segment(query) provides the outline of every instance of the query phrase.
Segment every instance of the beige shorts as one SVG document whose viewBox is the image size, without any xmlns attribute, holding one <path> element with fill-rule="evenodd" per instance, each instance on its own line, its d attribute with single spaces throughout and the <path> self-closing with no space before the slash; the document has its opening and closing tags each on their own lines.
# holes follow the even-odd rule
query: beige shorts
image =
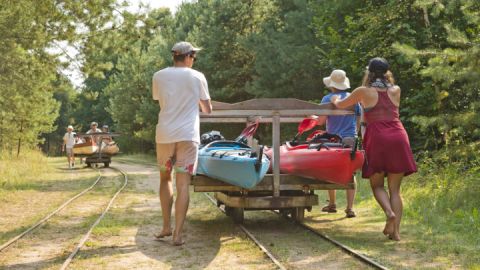
<svg viewBox="0 0 480 270">
<path fill-rule="evenodd" d="M 179 142 L 162 144 L 158 143 L 156 144 L 157 160 L 161 172 L 171 173 L 173 169 L 176 173 L 187 173 L 191 175 L 195 175 L 197 163 L 198 153 L 198 143 L 191 141 L 183 141 Z"/>
<path fill-rule="evenodd" d="M 66 155 L 69 156 L 73 156 L 74 152 L 73 154 L 73 148 L 70 148 L 66 147 Z"/>
</svg>

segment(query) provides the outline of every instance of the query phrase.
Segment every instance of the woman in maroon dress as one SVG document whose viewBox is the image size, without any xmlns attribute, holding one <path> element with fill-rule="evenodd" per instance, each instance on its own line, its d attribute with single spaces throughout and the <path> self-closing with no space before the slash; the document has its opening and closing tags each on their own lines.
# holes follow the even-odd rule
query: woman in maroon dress
<svg viewBox="0 0 480 270">
<path fill-rule="evenodd" d="M 366 154 L 366 160 L 362 172 L 363 178 L 369 178 L 372 190 L 377 201 L 384 211 L 387 219 L 383 233 L 393 240 L 400 240 L 399 231 L 403 208 L 402 199 L 400 193 L 400 187 L 402 178 L 417 171 L 415 161 L 410 146 L 408 136 L 399 118 L 400 88 L 394 84 L 393 76 L 389 69 L 388 63 L 385 59 L 376 57 L 370 60 L 368 68 L 362 86 L 357 88 L 345 99 L 339 100 L 337 96 L 332 96 L 331 102 L 339 108 L 345 108 L 360 102 L 364 110 L 364 118 L 367 125 L 363 140 L 363 144 Z M 384 188 L 384 177 L 387 177 L 389 193 Z"/>
</svg>

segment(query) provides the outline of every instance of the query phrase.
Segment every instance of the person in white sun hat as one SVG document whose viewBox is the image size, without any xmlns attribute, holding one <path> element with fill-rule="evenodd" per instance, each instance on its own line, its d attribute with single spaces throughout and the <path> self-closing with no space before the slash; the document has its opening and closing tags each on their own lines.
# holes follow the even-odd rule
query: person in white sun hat
<svg viewBox="0 0 480 270">
<path fill-rule="evenodd" d="M 160 168 L 160 201 L 162 210 L 163 224 L 162 230 L 154 234 L 156 239 L 173 236 L 173 245 L 183 245 L 182 230 L 189 203 L 189 187 L 191 176 L 195 174 L 198 154 L 198 146 L 200 142 L 200 131 L 199 108 L 206 113 L 211 113 L 212 107 L 207 82 L 204 74 L 192 68 L 195 61 L 197 52 L 201 50 L 186 41 L 175 43 L 171 50 L 174 66 L 162 69 L 154 74 L 152 82 L 152 95 L 154 100 L 158 100 L 160 108 L 156 130 L 156 141 L 157 161 Z M 171 216 L 173 200 L 172 172 L 175 172 L 175 177 L 177 194 L 175 202 L 175 228 L 172 232 L 171 223 Z"/>
<path fill-rule="evenodd" d="M 67 126 L 67 131 L 63 137 L 62 152 L 66 152 L 68 164 L 69 168 L 73 168 L 75 165 L 75 160 L 73 151 L 73 147 L 75 144 L 77 139 L 76 134 L 77 133 L 73 132 L 74 129 L 72 125 Z"/>
<path fill-rule="evenodd" d="M 355 115 L 329 116 L 319 116 L 317 120 L 319 125 L 323 125 L 326 124 L 326 131 L 329 133 L 339 135 L 342 139 L 342 143 L 351 147 L 353 147 L 358 129 L 356 128 L 359 126 L 361 109 L 358 103 L 355 107 Z M 321 103 L 330 103 L 331 96 L 338 95 L 342 99 L 351 94 L 347 91 L 350 87 L 350 82 L 345 71 L 337 69 L 332 71 L 329 77 L 322 78 L 325 85 L 332 92 L 323 97 Z M 355 196 L 355 189 L 350 189 L 346 191 L 347 195 L 347 206 L 345 210 L 346 216 L 347 218 L 351 218 L 357 216 L 353 210 L 353 203 Z M 333 213 L 337 212 L 336 205 L 336 190 L 329 190 L 329 204 L 322 208 L 323 212 Z M 353 181 L 356 181 L 355 177 L 353 176 Z"/>
</svg>

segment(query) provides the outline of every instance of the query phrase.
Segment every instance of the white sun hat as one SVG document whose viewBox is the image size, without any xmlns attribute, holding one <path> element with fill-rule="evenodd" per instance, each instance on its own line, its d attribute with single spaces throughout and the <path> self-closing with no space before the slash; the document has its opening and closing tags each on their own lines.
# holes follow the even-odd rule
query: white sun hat
<svg viewBox="0 0 480 270">
<path fill-rule="evenodd" d="M 75 130 L 74 129 L 72 125 L 68 125 L 67 129 Z"/>
<path fill-rule="evenodd" d="M 328 77 L 323 78 L 323 80 L 324 84 L 328 87 L 333 87 L 339 90 L 345 90 L 349 88 L 350 88 L 350 83 L 348 77 L 346 77 L 346 72 L 342 70 L 333 70 L 330 76 Z"/>
</svg>

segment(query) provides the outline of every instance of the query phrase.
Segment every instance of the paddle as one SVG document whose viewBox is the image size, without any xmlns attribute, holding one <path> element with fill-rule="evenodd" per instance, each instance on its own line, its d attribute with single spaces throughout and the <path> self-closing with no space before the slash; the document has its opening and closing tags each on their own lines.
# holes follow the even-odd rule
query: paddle
<svg viewBox="0 0 480 270">
<path fill-rule="evenodd" d="M 256 122 L 247 126 L 235 140 L 237 142 L 245 142 L 246 139 L 253 136 L 255 133 L 258 127 L 259 123 L 258 119 Z"/>
<path fill-rule="evenodd" d="M 298 132 L 294 137 L 292 141 L 293 142 L 295 142 L 300 135 L 307 131 L 312 129 L 313 128 L 317 125 L 317 120 L 315 115 L 314 117 L 306 118 L 302 120 L 298 127 Z"/>
</svg>

